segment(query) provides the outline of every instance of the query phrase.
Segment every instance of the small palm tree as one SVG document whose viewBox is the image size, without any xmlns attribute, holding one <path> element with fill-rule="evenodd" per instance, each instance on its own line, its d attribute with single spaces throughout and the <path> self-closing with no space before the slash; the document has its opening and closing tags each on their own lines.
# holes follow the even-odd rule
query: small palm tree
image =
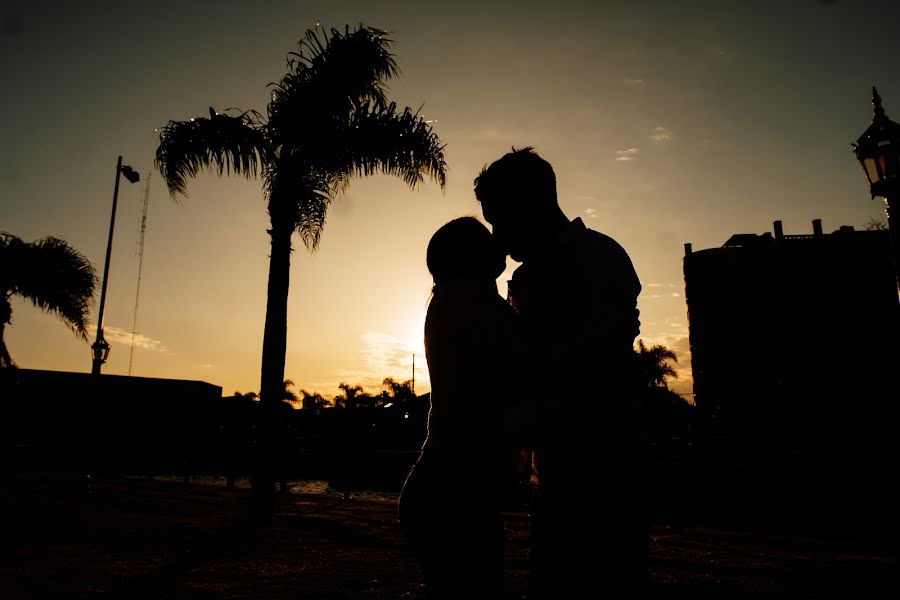
<svg viewBox="0 0 900 600">
<path fill-rule="evenodd" d="M 253 177 L 261 176 L 270 219 L 271 248 L 262 357 L 260 395 L 263 407 L 276 407 L 283 392 L 290 263 L 293 233 L 297 231 L 308 251 L 317 249 L 329 205 L 349 184 L 353 176 L 383 173 L 397 176 L 414 188 L 427 175 L 443 188 L 447 176 L 442 143 L 421 116 L 407 108 L 401 111 L 386 97 L 386 82 L 399 72 L 389 48 L 391 41 L 383 31 L 362 26 L 353 30 L 348 26 L 342 31 L 308 30 L 299 43 L 299 51 L 289 54 L 287 74 L 274 86 L 265 117 L 252 110 L 233 117 L 210 108 L 208 117 L 169 122 L 161 132 L 155 162 L 173 197 L 186 194 L 187 181 L 204 169 Z M 274 478 L 262 472 L 255 479 L 254 491 L 269 497 Z"/>
<path fill-rule="evenodd" d="M 643 407 L 645 422 L 651 443 L 657 444 L 670 441 L 676 438 L 683 437 L 689 433 L 693 417 L 693 405 L 682 396 L 669 389 L 668 382 L 670 378 L 677 378 L 677 373 L 670 363 L 677 363 L 677 356 L 673 351 L 662 345 L 645 346 L 640 340 L 636 351 L 641 402 Z"/>
<path fill-rule="evenodd" d="M 285 379 L 283 383 L 283 388 L 281 400 L 288 405 L 293 406 L 300 404 L 300 399 L 297 393 L 292 390 L 294 383 L 292 379 Z"/>
<path fill-rule="evenodd" d="M 303 410 L 309 411 L 317 413 L 322 409 L 328 406 L 329 402 L 318 392 L 309 392 L 305 390 L 300 390 L 301 401 Z"/>
<path fill-rule="evenodd" d="M 639 346 L 636 352 L 638 360 L 638 371 L 642 387 L 668 389 L 668 378 L 677 378 L 677 373 L 668 362 L 670 361 L 677 363 L 677 356 L 673 351 L 663 345 L 654 345 L 649 348 L 646 347 L 642 340 L 638 341 Z"/>
<path fill-rule="evenodd" d="M 374 406 L 375 398 L 364 391 L 363 387 L 359 385 L 352 385 L 342 382 L 338 387 L 342 390 L 343 394 L 335 396 L 334 400 L 336 408 L 345 408 L 349 409 L 364 408 Z"/>
<path fill-rule="evenodd" d="M 416 396 L 412 387 L 412 381 L 408 380 L 401 382 L 397 381 L 391 377 L 383 379 L 383 384 L 386 389 L 387 395 L 392 406 L 398 409 L 407 409 L 415 402 Z"/>
<path fill-rule="evenodd" d="M 23 242 L 20 238 L 5 232 L 0 232 L 0 369 L 15 366 L 3 340 L 4 328 L 12 322 L 11 297 L 17 295 L 32 302 L 35 306 L 55 315 L 82 339 L 87 340 L 86 325 L 96 286 L 97 278 L 94 268 L 87 259 L 63 240 L 55 237 L 45 237 L 31 243 Z"/>
</svg>

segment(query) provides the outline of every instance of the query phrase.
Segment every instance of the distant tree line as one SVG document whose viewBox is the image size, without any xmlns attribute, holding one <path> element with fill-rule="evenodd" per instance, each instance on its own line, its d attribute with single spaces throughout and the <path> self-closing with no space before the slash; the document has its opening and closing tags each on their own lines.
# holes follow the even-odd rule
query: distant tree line
<svg viewBox="0 0 900 600">
<path fill-rule="evenodd" d="M 669 388 L 670 380 L 678 377 L 673 365 L 678 362 L 677 354 L 663 345 L 645 345 L 642 339 L 635 350 L 637 386 L 650 440 L 654 444 L 668 443 L 673 439 L 685 439 L 690 435 L 695 406 L 691 402 Z M 411 379 L 401 382 L 389 377 L 383 380 L 381 391 L 374 393 L 365 390 L 363 386 L 343 382 L 339 384 L 340 393 L 328 400 L 319 392 L 300 389 L 298 393 L 293 390 L 294 382 L 289 379 L 284 380 L 281 398 L 284 407 L 301 410 L 307 414 L 318 414 L 325 409 L 368 411 L 385 409 L 407 414 L 412 411 L 418 414 L 427 413 L 427 401 L 413 392 Z M 254 392 L 245 393 L 235 392 L 234 398 L 258 400 L 259 396 Z"/>
<path fill-rule="evenodd" d="M 382 380 L 384 389 L 376 394 L 366 392 L 362 385 L 354 385 L 344 382 L 339 384 L 340 393 L 329 400 L 317 391 L 311 392 L 301 388 L 298 393 L 292 390 L 295 384 L 291 379 L 284 379 L 281 397 L 282 403 L 292 408 L 316 413 L 325 408 L 350 409 L 405 409 L 413 405 L 417 398 L 410 379 L 401 382 L 389 377 Z M 259 400 L 259 394 L 255 392 L 242 393 L 236 390 L 233 397 L 241 399 Z"/>
</svg>

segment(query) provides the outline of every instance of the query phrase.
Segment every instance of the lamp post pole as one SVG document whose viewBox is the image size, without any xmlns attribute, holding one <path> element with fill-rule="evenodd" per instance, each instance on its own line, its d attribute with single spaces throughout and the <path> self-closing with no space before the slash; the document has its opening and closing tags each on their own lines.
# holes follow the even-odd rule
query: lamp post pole
<svg viewBox="0 0 900 600">
<path fill-rule="evenodd" d="M 105 303 L 116 213 L 120 177 L 123 173 L 129 181 L 135 184 L 139 179 L 139 174 L 129 166 L 122 166 L 122 155 L 117 160 L 113 199 L 101 292 L 96 338 L 91 347 L 92 353 L 92 390 L 88 395 L 84 417 L 81 445 L 82 480 L 81 484 L 83 493 L 88 494 L 92 493 L 92 485 L 90 447 L 90 428 L 93 396 L 100 394 L 100 381 L 101 367 L 107 360 L 110 348 L 108 342 L 104 339 L 103 326 Z"/>
<path fill-rule="evenodd" d="M 895 193 L 884 197 L 885 209 L 891 241 L 892 249 L 894 270 L 898 288 L 898 296 L 900 296 L 900 224 L 897 223 L 898 219 L 896 215 L 897 203 L 897 195 Z"/>
<path fill-rule="evenodd" d="M 103 325 L 107 287 L 117 205 L 120 177 L 124 173 L 129 182 L 136 183 L 139 179 L 139 174 L 129 166 L 122 166 L 122 156 L 120 155 L 117 160 L 112 209 L 109 230 L 101 292 L 96 338 L 92 346 L 92 375 L 101 375 L 101 366 L 106 362 L 109 352 L 109 343 L 104 339 Z"/>
</svg>

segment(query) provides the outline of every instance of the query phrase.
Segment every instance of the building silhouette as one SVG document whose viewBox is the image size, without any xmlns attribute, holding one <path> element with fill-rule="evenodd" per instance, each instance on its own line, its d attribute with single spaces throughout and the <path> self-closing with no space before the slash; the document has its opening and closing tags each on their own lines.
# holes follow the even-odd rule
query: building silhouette
<svg viewBox="0 0 900 600">
<path fill-rule="evenodd" d="M 212 440 L 216 438 L 219 423 L 211 416 L 222 412 L 222 387 L 199 381 L 106 375 L 18 368 L 4 371 L 0 380 L 0 396 L 3 400 L 3 421 L 2 432 L 5 456 L 12 464 L 45 468 L 66 468 L 79 466 L 87 450 L 91 468 L 100 471 L 127 472 L 180 472 L 187 462 L 210 462 L 216 458 Z"/>
<path fill-rule="evenodd" d="M 838 456 L 856 455 L 883 456 L 890 453 L 897 426 L 898 304 L 888 231 L 857 231 L 846 225 L 831 233 L 823 233 L 821 220 L 814 220 L 812 235 L 784 235 L 781 221 L 775 221 L 773 233 L 732 235 L 722 247 L 695 251 L 685 244 L 684 270 L 695 395 L 701 432 L 709 438 L 756 450 L 817 452 Z"/>
</svg>

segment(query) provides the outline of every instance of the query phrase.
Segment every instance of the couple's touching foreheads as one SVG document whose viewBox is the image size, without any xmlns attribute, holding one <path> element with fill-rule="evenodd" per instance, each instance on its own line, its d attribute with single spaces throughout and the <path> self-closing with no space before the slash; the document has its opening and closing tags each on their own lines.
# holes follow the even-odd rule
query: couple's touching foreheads
<svg viewBox="0 0 900 600">
<path fill-rule="evenodd" d="M 612 238 L 586 227 L 580 218 L 569 219 L 559 205 L 552 165 L 531 148 L 513 150 L 484 168 L 474 181 L 474 195 L 490 230 L 475 217 L 460 217 L 438 228 L 427 246 L 426 261 L 434 283 L 424 329 L 426 354 L 432 387 L 427 439 L 402 491 L 399 510 L 401 524 L 421 568 L 427 599 L 502 598 L 504 583 L 504 537 L 502 513 L 505 486 L 514 476 L 519 456 L 531 456 L 536 479 L 531 507 L 528 599 L 639 597 L 645 593 L 648 521 L 645 505 L 645 440 L 635 378 L 633 343 L 639 331 L 637 300 L 641 287 L 627 252 Z M 508 283 L 508 298 L 498 295 L 497 280 L 505 269 L 507 255 L 521 263 Z"/>
</svg>

